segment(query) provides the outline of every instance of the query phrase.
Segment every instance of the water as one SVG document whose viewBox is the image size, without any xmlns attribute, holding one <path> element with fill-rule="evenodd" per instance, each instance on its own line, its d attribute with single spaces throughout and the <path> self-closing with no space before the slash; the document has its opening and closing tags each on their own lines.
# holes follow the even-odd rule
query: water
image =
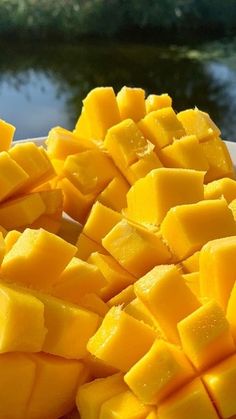
<svg viewBox="0 0 236 419">
<path fill-rule="evenodd" d="M 212 117 L 222 130 L 222 138 L 236 142 L 236 40 L 201 45 L 199 48 L 174 46 L 164 47 L 130 44 L 114 44 L 110 43 L 93 45 L 88 43 L 70 46 L 64 45 L 35 45 L 1 44 L 0 77 L 0 117 L 9 121 L 17 126 L 16 139 L 33 137 L 45 135 L 52 126 L 59 125 L 72 129 L 74 125 L 81 108 L 81 101 L 91 88 L 101 85 L 113 85 L 117 92 L 123 85 L 140 86 L 146 89 L 147 93 L 156 93 L 167 92 L 173 97 L 175 110 L 180 110 L 190 107 L 196 106 L 210 113 Z"/>
</svg>

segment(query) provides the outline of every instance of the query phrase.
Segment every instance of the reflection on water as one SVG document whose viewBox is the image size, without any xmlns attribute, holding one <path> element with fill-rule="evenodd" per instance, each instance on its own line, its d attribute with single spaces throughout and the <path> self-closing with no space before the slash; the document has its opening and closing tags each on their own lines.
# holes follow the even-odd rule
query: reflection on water
<svg viewBox="0 0 236 419">
<path fill-rule="evenodd" d="M 148 92 L 168 92 L 173 96 L 175 109 L 179 110 L 196 105 L 200 108 L 209 112 L 222 129 L 224 138 L 236 141 L 236 55 L 234 48 L 236 41 L 209 44 L 193 50 L 185 47 L 162 47 L 139 45 L 100 44 L 96 45 L 86 44 L 71 46 L 49 45 L 45 46 L 19 45 L 0 45 L 1 51 L 5 51 L 0 62 L 0 118 L 6 119 L 17 126 L 17 138 L 45 135 L 52 126 L 59 124 L 72 129 L 81 108 L 81 101 L 88 91 L 92 88 L 99 85 L 112 85 L 117 91 L 122 85 L 141 86 Z"/>
</svg>

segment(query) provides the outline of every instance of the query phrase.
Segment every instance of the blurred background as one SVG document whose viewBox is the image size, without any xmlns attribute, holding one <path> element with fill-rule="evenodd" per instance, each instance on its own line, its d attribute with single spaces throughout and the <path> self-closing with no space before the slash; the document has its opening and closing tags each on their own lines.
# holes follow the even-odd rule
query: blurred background
<svg viewBox="0 0 236 419">
<path fill-rule="evenodd" d="M 174 99 L 174 108 L 178 111 L 188 107 L 196 106 L 210 113 L 215 122 L 221 127 L 224 139 L 236 141 L 236 0 L 52 0 L 0 0 L 0 118 L 5 119 L 17 126 L 16 139 L 46 135 L 51 126 L 60 125 L 72 129 L 81 109 L 81 101 L 91 88 L 101 85 L 112 85 L 117 92 L 123 85 L 143 87 L 149 93 L 169 93 Z"/>
</svg>

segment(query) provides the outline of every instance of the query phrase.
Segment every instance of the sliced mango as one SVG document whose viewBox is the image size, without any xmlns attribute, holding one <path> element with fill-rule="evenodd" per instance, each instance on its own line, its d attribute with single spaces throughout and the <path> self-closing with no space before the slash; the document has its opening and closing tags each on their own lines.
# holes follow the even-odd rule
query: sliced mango
<svg viewBox="0 0 236 419">
<path fill-rule="evenodd" d="M 145 91 L 140 88 L 132 88 L 124 86 L 118 93 L 116 97 L 119 110 L 120 114 L 122 120 L 130 118 L 135 122 L 137 122 L 144 117 L 146 113 L 145 102 Z"/>
<path fill-rule="evenodd" d="M 115 211 L 120 212 L 124 208 L 126 208 L 127 204 L 126 196 L 129 189 L 129 185 L 126 181 L 122 176 L 118 176 L 120 177 L 115 177 L 98 196 L 97 198 L 99 202 Z"/>
<path fill-rule="evenodd" d="M 87 346 L 89 352 L 106 363 L 126 373 L 147 351 L 151 346 L 155 338 L 155 333 L 153 329 L 122 311 L 121 306 L 111 308 L 104 318 L 100 327 L 94 335 L 90 339 Z"/>
<path fill-rule="evenodd" d="M 123 267 L 134 276 L 139 277 L 145 274 L 157 264 L 169 262 L 171 255 L 167 247 L 162 240 L 160 236 L 131 223 L 126 220 L 122 220 L 108 233 L 102 241 L 102 243 L 105 248 L 118 262 Z"/>
<path fill-rule="evenodd" d="M 232 236 L 236 234 L 236 225 L 231 210 L 228 208 L 227 203 L 223 198 L 219 200 L 205 200 L 194 204 L 182 205 L 171 208 L 162 222 L 160 230 L 163 237 L 171 250 L 179 261 L 187 258 L 197 251 L 201 249 L 202 246 L 210 240 L 213 240 L 222 237 Z"/>
<path fill-rule="evenodd" d="M 140 401 L 133 393 L 127 390 L 127 391 L 118 394 L 118 395 L 114 396 L 102 404 L 100 414 L 100 419 L 109 419 L 107 418 L 114 419 L 145 419 L 147 414 L 150 410 L 150 408 L 142 403 Z"/>
<path fill-rule="evenodd" d="M 14 135 L 15 131 L 15 127 L 9 123 L 1 119 L 0 120 L 0 151 L 6 151 L 10 148 Z"/>
<path fill-rule="evenodd" d="M 221 133 L 219 129 L 211 119 L 208 113 L 202 111 L 197 108 L 193 109 L 189 109 L 182 111 L 177 114 L 177 117 L 184 127 L 185 130 L 188 135 L 196 135 L 199 141 L 204 141 L 212 137 L 218 137 Z"/>
<path fill-rule="evenodd" d="M 124 379 L 128 386 L 141 401 L 146 404 L 158 404 L 165 398 L 180 387 L 187 383 L 194 375 L 194 370 L 187 358 L 181 350 L 173 345 L 162 340 L 156 340 L 148 352 L 125 374 Z"/>
<path fill-rule="evenodd" d="M 145 101 L 146 107 L 146 112 L 149 113 L 153 111 L 167 107 L 171 107 L 172 105 L 172 99 L 168 94 L 164 93 L 165 94 L 158 95 L 154 94 L 150 94 L 146 99 Z"/>
<path fill-rule="evenodd" d="M 138 223 L 159 225 L 170 208 L 180 204 L 185 204 L 198 202 L 204 198 L 203 182 L 204 178 L 204 172 L 182 169 L 176 169 L 160 168 L 151 171 L 147 176 L 139 180 L 132 186 L 127 194 L 127 217 L 132 220 Z"/>
<path fill-rule="evenodd" d="M 136 282 L 134 288 L 137 296 L 151 312 L 166 335 L 168 339 L 173 342 L 179 343 L 179 337 L 177 329 L 177 323 L 199 307 L 200 303 L 194 294 L 190 290 L 185 283 L 178 269 L 175 265 L 161 265 L 156 267 L 155 267 L 143 277 Z M 175 291 L 173 294 L 173 288 Z"/>
</svg>

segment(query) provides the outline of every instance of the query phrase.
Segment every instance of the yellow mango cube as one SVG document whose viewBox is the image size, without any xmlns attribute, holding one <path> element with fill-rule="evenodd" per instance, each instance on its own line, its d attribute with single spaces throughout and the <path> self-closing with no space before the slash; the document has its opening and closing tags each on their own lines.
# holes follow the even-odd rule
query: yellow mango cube
<svg viewBox="0 0 236 419">
<path fill-rule="evenodd" d="M 65 161 L 63 170 L 64 174 L 76 188 L 78 188 L 82 194 L 87 195 L 91 193 L 96 194 L 100 193 L 107 185 L 118 173 L 118 171 L 109 157 L 106 153 L 99 150 L 89 150 L 81 153 L 68 156 Z"/>
<path fill-rule="evenodd" d="M 228 178 L 222 178 L 211 182 L 204 186 L 204 198 L 207 199 L 218 199 L 222 197 L 223 196 L 226 200 L 229 203 L 235 199 L 236 199 L 236 181 L 232 179 Z"/>
<path fill-rule="evenodd" d="M 219 129 L 211 119 L 208 113 L 202 111 L 197 108 L 193 109 L 189 109 L 179 112 L 177 115 L 178 120 L 181 122 L 185 130 L 188 135 L 196 135 L 200 142 L 204 141 L 212 137 L 218 137 L 221 133 Z"/>
<path fill-rule="evenodd" d="M 205 176 L 205 183 L 208 183 L 220 178 L 225 177 L 234 177 L 234 170 L 232 161 L 229 152 L 225 143 L 219 138 L 214 137 L 207 141 L 201 142 L 201 147 L 208 162 L 209 168 Z"/>
<path fill-rule="evenodd" d="M 176 392 L 164 401 L 158 409 L 158 419 L 198 419 L 202 418 L 207 419 L 219 419 L 217 412 L 205 388 L 200 379 L 195 379 L 195 380 L 181 388 L 178 392 Z"/>
<path fill-rule="evenodd" d="M 168 94 L 164 93 L 165 94 L 158 95 L 154 94 L 150 94 L 146 99 L 145 101 L 146 107 L 146 113 L 149 113 L 153 111 L 172 106 L 172 99 Z"/>
<path fill-rule="evenodd" d="M 118 93 L 116 97 L 119 110 L 122 121 L 129 118 L 136 122 L 137 122 L 144 117 L 146 113 L 145 102 L 145 91 L 140 88 L 133 88 L 124 86 Z"/>
<path fill-rule="evenodd" d="M 98 293 L 107 283 L 97 266 L 86 262 L 76 257 L 73 257 L 62 273 L 60 275 L 56 283 L 52 286 L 51 294 L 66 301 L 71 302 L 75 304 L 79 304 L 81 300 L 88 293 Z"/>
<path fill-rule="evenodd" d="M 124 382 L 122 373 L 117 373 L 109 377 L 96 379 L 79 387 L 78 392 L 76 398 L 76 404 L 78 409 L 80 413 L 81 419 L 98 419 L 100 416 L 100 411 L 102 404 L 114 396 L 127 390 L 127 387 Z"/>
<path fill-rule="evenodd" d="M 234 199 L 230 202 L 229 207 L 232 212 L 233 216 L 236 222 L 236 199 Z"/>
<path fill-rule="evenodd" d="M 127 390 L 111 398 L 103 403 L 101 407 L 99 419 L 145 419 L 147 415 L 150 410 L 150 408 L 139 401 L 132 392 Z"/>
<path fill-rule="evenodd" d="M 93 378 L 93 379 L 98 378 L 103 378 L 108 377 L 118 372 L 118 370 L 113 367 L 110 366 L 104 362 L 98 359 L 92 355 L 88 353 L 88 354 L 83 360 L 84 363 L 88 369 Z M 91 380 L 89 384 L 92 384 Z M 121 381 L 122 382 L 123 380 L 123 376 Z"/>
<path fill-rule="evenodd" d="M 150 150 L 146 153 L 136 162 L 131 165 L 126 173 L 126 177 L 131 185 L 132 185 L 139 179 L 144 177 L 150 172 L 154 169 L 160 168 L 163 166 L 160 160 L 155 152 L 150 148 Z"/>
<path fill-rule="evenodd" d="M 69 413 L 74 406 L 77 387 L 81 381 L 83 382 L 85 367 L 81 362 L 74 360 L 67 360 L 62 358 L 56 357 L 41 353 L 30 356 L 36 367 L 36 375 L 28 406 L 26 415 L 22 417 L 26 419 L 59 418 Z"/>
<path fill-rule="evenodd" d="M 111 298 L 121 291 L 129 285 L 133 284 L 135 282 L 136 278 L 120 266 L 115 259 L 108 255 L 104 255 L 97 252 L 91 254 L 88 260 L 89 263 L 95 265 L 100 272 L 103 278 L 105 279 L 106 283 L 100 291 L 99 294 L 105 302 Z"/>
<path fill-rule="evenodd" d="M 104 144 L 114 161 L 117 166 L 125 176 L 125 169 L 137 161 L 145 154 L 150 150 L 150 145 L 141 132 L 135 123 L 132 119 L 127 119 L 114 126 L 109 129 L 105 139 Z"/>
<path fill-rule="evenodd" d="M 5 253 L 8 253 L 16 242 L 21 235 L 21 232 L 20 232 L 16 230 L 12 230 L 8 232 L 4 239 L 5 245 Z M 4 253 L 3 256 L 4 258 Z M 1 261 L 2 263 L 2 260 Z"/>
<path fill-rule="evenodd" d="M 234 261 L 236 256 L 236 236 L 233 236 L 211 241 L 203 247 L 200 253 L 200 285 L 201 295 L 204 297 L 212 298 L 220 304 L 224 310 L 227 306 L 229 297 L 235 282 L 235 277 L 236 273 Z"/>
<path fill-rule="evenodd" d="M 81 113 L 76 123 L 76 125 L 74 131 L 73 130 L 74 135 L 79 137 L 80 138 L 90 139 L 92 137 L 90 124 L 89 119 L 85 111 L 84 107 L 83 105 Z"/>
<path fill-rule="evenodd" d="M 72 132 L 58 126 L 53 128 L 49 132 L 46 142 L 47 147 L 47 151 L 51 158 L 64 160 L 68 155 L 76 154 L 87 150 L 96 146 L 89 140 L 85 138 L 76 136 Z"/>
<path fill-rule="evenodd" d="M 169 340 L 173 342 L 179 343 L 179 336 L 177 328 L 178 322 L 187 316 L 199 307 L 200 303 L 194 294 L 190 290 L 185 283 L 178 269 L 175 265 L 161 265 L 155 267 L 143 277 L 136 282 L 134 286 L 135 292 L 137 296 L 151 312 Z"/>
<path fill-rule="evenodd" d="M 62 209 L 63 205 L 63 197 L 61 189 L 57 188 L 55 189 L 54 189 L 39 191 L 40 196 L 44 203 L 46 208 L 45 210 L 45 214 L 50 215 L 55 215 L 57 212 L 59 217 L 60 217 L 60 213 Z"/>
<path fill-rule="evenodd" d="M 166 342 L 162 340 L 156 340 L 147 353 L 125 374 L 124 379 L 131 390 L 144 404 L 158 404 L 165 398 L 180 387 L 187 383 L 194 375 L 194 370 L 184 353 L 178 347 Z"/>
<path fill-rule="evenodd" d="M 35 296 L 43 303 L 44 307 L 45 326 L 48 331 L 44 341 L 42 350 L 47 353 L 69 359 L 82 359 L 87 353 L 86 346 L 89 339 L 96 331 L 99 325 L 99 317 L 98 315 L 79 306 L 59 299 L 49 295 L 43 294 L 38 292 L 34 292 Z"/>
<path fill-rule="evenodd" d="M 209 167 L 208 161 L 201 146 L 200 147 L 199 141 L 195 135 L 188 135 L 190 136 L 185 136 L 179 139 L 174 140 L 172 144 L 162 149 L 159 154 L 162 162 L 166 167 L 183 168 L 187 169 L 191 169 L 203 171 L 208 171 Z"/>
<path fill-rule="evenodd" d="M 76 243 L 78 239 L 78 237 L 81 231 L 81 225 L 73 219 L 65 217 L 67 218 L 62 218 L 61 222 L 61 226 L 59 232 L 58 231 L 58 236 L 70 243 L 76 245 Z"/>
<path fill-rule="evenodd" d="M 93 293 L 88 293 L 81 297 L 81 298 L 79 302 L 79 305 L 84 308 L 97 314 L 101 317 L 104 317 L 107 313 L 109 311 L 109 307 L 97 294 Z"/>
<path fill-rule="evenodd" d="M 1 268 L 1 272 L 5 279 L 10 282 L 23 284 L 38 289 L 45 289 L 50 287 L 58 278 L 77 251 L 76 247 L 66 242 L 62 239 L 42 229 L 38 230 L 34 230 L 26 229 L 18 239 L 10 251 L 5 256 Z"/>
<path fill-rule="evenodd" d="M 110 208 L 115 211 L 120 212 L 124 208 L 126 208 L 127 204 L 126 196 L 128 192 L 129 188 L 129 185 L 125 179 L 121 176 L 114 177 L 111 181 L 105 188 L 97 197 L 97 200 L 102 204 Z"/>
<path fill-rule="evenodd" d="M 115 94 L 112 87 L 99 87 L 90 91 L 86 97 L 83 101 L 84 108 L 87 120 L 89 123 L 89 127 L 91 134 L 92 138 L 99 140 L 103 140 L 105 136 L 108 129 L 112 126 L 120 122 L 120 116 L 119 109 L 117 103 Z"/>
<path fill-rule="evenodd" d="M 119 264 L 129 272 L 136 277 L 140 277 L 146 273 L 156 265 L 163 263 L 167 263 L 171 256 L 171 255 L 167 247 L 162 240 L 160 236 L 131 223 L 126 220 L 122 220 L 108 233 L 102 241 L 102 243 L 106 250 L 116 259 Z"/>
<path fill-rule="evenodd" d="M 47 330 L 44 326 L 44 305 L 36 298 L 32 295 L 26 293 L 19 288 L 6 286 L 2 281 L 0 284 L 0 316 L 1 320 L 0 327 L 0 353 L 20 351 L 25 352 L 38 352 L 42 350 L 43 345 Z"/>
<path fill-rule="evenodd" d="M 24 195 L 18 198 L 8 200 L 0 205 L 0 224 L 4 226 L 8 230 L 16 229 L 28 225 L 30 225 L 36 220 L 43 214 L 45 213 L 46 209 L 44 202 L 41 197 L 39 193 L 33 193 L 28 195 Z"/>
<path fill-rule="evenodd" d="M 142 302 L 139 298 L 135 298 L 124 307 L 124 311 L 133 317 L 145 323 L 151 327 L 156 331 L 158 337 L 163 338 L 164 338 L 164 334 L 161 330 L 159 325 L 155 318 L 145 305 Z"/>
<path fill-rule="evenodd" d="M 0 201 L 2 201 L 14 194 L 18 192 L 22 187 L 26 185 L 29 180 L 29 176 L 28 175 L 19 164 L 12 159 L 7 152 L 3 151 L 0 154 Z"/>
<path fill-rule="evenodd" d="M 198 371 L 202 371 L 212 366 L 233 353 L 236 350 L 230 330 L 230 326 L 221 307 L 213 300 L 211 300 L 202 306 L 178 323 L 178 329 L 182 346 L 185 353 Z"/>
<path fill-rule="evenodd" d="M 98 201 L 93 205 L 93 206 L 85 224 L 83 230 L 83 234 L 84 234 L 91 239 L 100 244 L 102 244 L 102 240 L 110 231 L 122 218 L 121 214 L 105 206 Z"/>
<path fill-rule="evenodd" d="M 180 261 L 190 256 L 197 251 L 200 250 L 203 245 L 209 241 L 223 237 L 232 236 L 236 234 L 236 225 L 231 210 L 228 208 L 227 203 L 223 198 L 218 200 L 207 200 L 192 204 L 176 206 L 170 209 L 162 222 L 160 230 L 164 239 L 175 256 Z"/>
<path fill-rule="evenodd" d="M 159 225 L 165 216 L 169 209 L 176 205 L 192 203 L 198 202 L 204 198 L 204 191 L 203 187 L 204 173 L 199 171 L 182 169 L 176 169 L 160 168 L 151 171 L 147 176 L 139 180 L 132 186 L 127 194 L 127 217 L 132 220 L 139 223 Z"/>
<path fill-rule="evenodd" d="M 63 202 L 63 208 L 66 213 L 75 220 L 83 225 L 89 212 L 95 200 L 95 195 L 91 193 L 87 195 L 82 194 L 67 178 L 64 178 L 59 181 L 57 185 L 62 189 L 64 201 Z"/>
<path fill-rule="evenodd" d="M 147 351 L 153 343 L 156 336 L 154 330 L 148 326 L 130 316 L 126 313 L 122 311 L 121 306 L 116 307 L 112 307 L 104 318 L 100 327 L 94 335 L 90 339 L 87 346 L 88 351 L 96 357 L 104 361 L 108 364 L 126 373 Z"/>
<path fill-rule="evenodd" d="M 15 127 L 9 123 L 1 119 L 0 120 L 0 151 L 6 151 L 10 148 L 14 135 L 15 131 Z"/>
<path fill-rule="evenodd" d="M 200 251 L 197 251 L 192 255 L 187 258 L 181 262 L 181 267 L 182 265 L 183 270 L 186 274 L 189 273 L 197 272 L 199 271 L 199 267 Z"/>
<path fill-rule="evenodd" d="M 165 107 L 165 108 L 154 111 L 147 114 L 138 124 L 139 129 L 141 130 L 145 138 L 146 138 L 154 144 L 157 151 L 168 145 L 172 143 L 174 138 L 180 138 L 185 135 L 185 131 L 182 125 L 179 121 L 172 107 Z"/>
<path fill-rule="evenodd" d="M 134 287 L 133 284 L 125 288 L 119 293 L 117 294 L 109 300 L 107 301 L 107 305 L 110 307 L 114 306 L 121 305 L 124 307 L 126 307 L 131 301 L 135 299 Z"/>
<path fill-rule="evenodd" d="M 203 377 L 204 382 L 211 397 L 219 413 L 222 418 L 234 418 L 236 414 L 235 384 L 236 378 L 236 354 L 226 359 L 219 364 L 214 367 L 206 372 Z"/>
<path fill-rule="evenodd" d="M 235 342 L 236 342 L 236 328 L 235 311 L 236 293 L 235 280 L 234 283 L 228 302 L 227 309 L 227 320 L 228 320 L 230 324 L 233 337 Z M 234 264 L 230 266 L 234 267 Z M 223 277 L 222 277 L 223 279 L 225 278 Z"/>
<path fill-rule="evenodd" d="M 102 254 L 107 254 L 107 252 L 103 247 L 103 246 L 97 243 L 93 240 L 86 236 L 82 233 L 81 232 L 76 243 L 77 249 L 76 257 L 86 261 L 92 253 L 97 252 L 101 253 Z"/>
<path fill-rule="evenodd" d="M 187 285 L 195 296 L 199 299 L 201 299 L 200 284 L 200 276 L 199 272 L 192 272 L 190 273 L 184 274 L 182 275 L 186 285 Z"/>
<path fill-rule="evenodd" d="M 43 183 L 52 178 L 55 174 L 53 166 L 46 152 L 43 147 L 37 147 L 36 143 L 30 142 L 16 144 L 9 150 L 9 154 L 12 159 L 26 172 L 28 176 L 28 180 L 24 184 L 20 190 L 27 190 L 37 186 L 41 183 Z"/>
<path fill-rule="evenodd" d="M 34 387 L 36 371 L 36 366 L 33 360 L 27 355 L 20 353 L 0 354 L 0 366 L 1 370 L 0 381 L 0 418 L 19 419 L 26 418 L 26 413 L 29 401 Z M 12 401 L 14 397 L 14 402 Z"/>
</svg>

